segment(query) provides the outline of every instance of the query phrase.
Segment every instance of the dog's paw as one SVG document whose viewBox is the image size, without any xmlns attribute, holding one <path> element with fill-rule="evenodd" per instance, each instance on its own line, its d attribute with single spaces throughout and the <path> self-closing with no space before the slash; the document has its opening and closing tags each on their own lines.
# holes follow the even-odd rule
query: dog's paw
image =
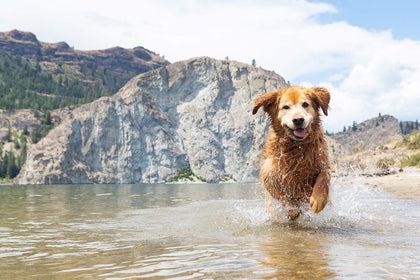
<svg viewBox="0 0 420 280">
<path fill-rule="evenodd" d="M 328 201 L 328 197 L 324 195 L 318 195 L 312 194 L 311 198 L 310 199 L 310 205 L 314 213 L 316 213 L 316 214 L 322 211 L 326 205 Z"/>
<path fill-rule="evenodd" d="M 288 217 L 289 221 L 293 221 L 297 219 L 300 215 L 300 210 L 296 208 L 292 208 L 294 209 L 289 209 L 287 215 L 287 219 Z"/>
</svg>

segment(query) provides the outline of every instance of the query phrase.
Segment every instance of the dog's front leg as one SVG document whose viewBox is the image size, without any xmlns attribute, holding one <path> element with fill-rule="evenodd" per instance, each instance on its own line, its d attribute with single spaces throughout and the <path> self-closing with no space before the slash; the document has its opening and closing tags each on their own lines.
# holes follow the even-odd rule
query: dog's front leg
<svg viewBox="0 0 420 280">
<path fill-rule="evenodd" d="M 329 188 L 330 184 L 330 176 L 329 172 L 325 171 L 321 171 L 316 180 L 311 197 L 310 198 L 310 205 L 314 213 L 318 213 L 323 210 L 328 201 Z"/>
<path fill-rule="evenodd" d="M 274 209 L 273 205 L 271 201 L 271 197 L 270 193 L 266 190 L 265 191 L 265 197 L 267 213 L 271 216 L 274 214 Z"/>
<path fill-rule="evenodd" d="M 286 197 L 283 197 L 279 200 L 281 200 L 287 211 L 287 219 L 288 217 L 289 221 L 293 221 L 297 219 L 300 215 L 301 214 L 301 210 L 299 208 L 291 199 Z"/>
<path fill-rule="evenodd" d="M 297 219 L 300 215 L 300 209 L 290 200 L 284 197 L 279 198 L 279 199 L 285 207 L 287 210 L 287 218 L 291 221 L 293 221 Z M 265 194 L 265 198 L 267 210 L 267 212 L 271 217 L 274 213 L 274 207 L 271 201 L 272 196 L 270 194 L 266 189 Z"/>
</svg>

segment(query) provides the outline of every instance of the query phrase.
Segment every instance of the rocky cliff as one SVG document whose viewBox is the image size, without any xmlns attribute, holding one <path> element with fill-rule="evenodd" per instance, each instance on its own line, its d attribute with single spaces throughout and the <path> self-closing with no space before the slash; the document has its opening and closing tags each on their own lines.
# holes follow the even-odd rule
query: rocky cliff
<svg viewBox="0 0 420 280">
<path fill-rule="evenodd" d="M 198 176 L 203 178 L 208 182 L 217 182 L 226 175 L 239 182 L 257 181 L 259 160 L 268 128 L 265 115 L 260 112 L 255 117 L 251 115 L 253 100 L 262 93 L 278 90 L 286 85 L 284 79 L 277 74 L 244 64 L 231 61 L 221 61 L 203 57 L 172 64 L 140 75 L 129 81 L 118 93 L 111 97 L 105 97 L 76 109 L 43 139 L 29 150 L 26 162 L 16 180 L 18 184 L 95 183 L 134 183 L 165 182 L 169 181 L 185 169 L 190 169 Z"/>
</svg>

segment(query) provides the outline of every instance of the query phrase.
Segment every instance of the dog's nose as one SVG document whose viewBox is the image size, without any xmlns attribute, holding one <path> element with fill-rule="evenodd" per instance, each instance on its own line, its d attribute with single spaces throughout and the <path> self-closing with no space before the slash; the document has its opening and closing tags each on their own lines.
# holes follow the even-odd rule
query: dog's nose
<svg viewBox="0 0 420 280">
<path fill-rule="evenodd" d="M 293 123 L 296 127 L 300 127 L 302 126 L 304 122 L 304 118 L 295 118 L 294 120 L 293 118 Z"/>
</svg>

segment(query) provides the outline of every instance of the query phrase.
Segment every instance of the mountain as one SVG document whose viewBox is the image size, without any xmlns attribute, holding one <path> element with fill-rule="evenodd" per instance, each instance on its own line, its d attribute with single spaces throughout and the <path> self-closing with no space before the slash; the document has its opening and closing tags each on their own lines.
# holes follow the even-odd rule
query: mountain
<svg viewBox="0 0 420 280">
<path fill-rule="evenodd" d="M 113 94 L 125 84 L 131 78 L 141 73 L 169 64 L 164 58 L 142 47 L 138 47 L 131 49 L 125 49 L 118 47 L 104 50 L 84 51 L 76 50 L 63 41 L 55 44 L 40 42 L 33 33 L 13 30 L 9 32 L 0 32 L 0 91 L 3 95 L 0 104 L 0 108 L 7 109 L 20 109 L 27 108 L 48 110 L 75 104 L 79 104 L 89 102 L 101 96 Z"/>
<path fill-rule="evenodd" d="M 266 117 L 262 112 L 252 117 L 251 112 L 254 99 L 262 93 L 278 90 L 286 85 L 285 80 L 275 73 L 238 62 L 201 57 L 168 65 L 139 75 L 132 79 L 112 97 L 104 97 L 75 109 L 55 128 L 44 138 L 29 149 L 26 162 L 16 179 L 17 184 L 99 183 L 145 183 L 168 182 L 186 170 L 191 170 L 198 178 L 203 178 L 208 182 L 216 182 L 228 178 L 241 182 L 257 182 L 259 161 L 268 127 Z"/>
</svg>

